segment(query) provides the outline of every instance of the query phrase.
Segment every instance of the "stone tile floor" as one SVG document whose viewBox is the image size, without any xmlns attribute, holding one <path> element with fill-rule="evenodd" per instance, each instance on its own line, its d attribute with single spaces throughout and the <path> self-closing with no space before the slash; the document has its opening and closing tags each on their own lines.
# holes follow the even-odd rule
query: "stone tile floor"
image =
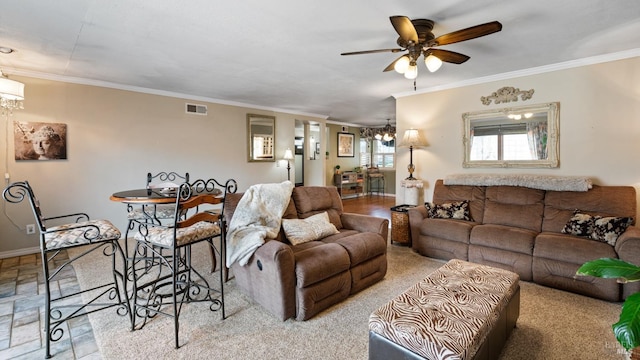
<svg viewBox="0 0 640 360">
<path fill-rule="evenodd" d="M 45 359 L 45 335 L 43 331 L 44 319 L 44 278 L 39 254 L 32 254 L 0 260 L 0 359 Z M 62 359 L 102 359 L 94 336 L 92 327 L 87 316 L 82 316 L 65 322 L 62 327 L 64 334 L 60 340 L 51 343 L 51 351 L 53 358 Z M 71 267 L 63 273 L 59 275 L 56 282 L 51 285 L 52 293 L 63 292 L 79 287 L 75 272 Z M 58 261 L 67 259 L 66 251 L 60 254 Z"/>
</svg>

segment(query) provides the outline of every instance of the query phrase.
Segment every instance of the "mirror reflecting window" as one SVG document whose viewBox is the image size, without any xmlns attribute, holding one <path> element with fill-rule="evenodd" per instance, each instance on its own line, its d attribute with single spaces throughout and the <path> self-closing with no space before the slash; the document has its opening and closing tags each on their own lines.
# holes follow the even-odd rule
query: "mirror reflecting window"
<svg viewBox="0 0 640 360">
<path fill-rule="evenodd" d="M 275 155 L 274 151 L 275 145 L 275 117 L 271 116 L 251 114 L 247 114 L 248 150 L 248 162 L 254 162 L 275 161 Z"/>
<path fill-rule="evenodd" d="M 464 130 L 463 140 L 465 157 L 463 163 L 463 167 L 528 167 L 532 168 L 547 167 L 558 167 L 558 158 L 559 136 L 558 132 L 559 116 L 559 103 L 552 103 L 514 107 L 467 113 L 463 114 Z"/>
</svg>

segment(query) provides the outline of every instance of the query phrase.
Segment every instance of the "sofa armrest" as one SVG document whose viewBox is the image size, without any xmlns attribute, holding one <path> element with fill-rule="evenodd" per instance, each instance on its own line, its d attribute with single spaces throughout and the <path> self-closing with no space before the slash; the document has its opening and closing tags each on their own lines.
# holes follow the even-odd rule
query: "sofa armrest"
<svg viewBox="0 0 640 360">
<path fill-rule="evenodd" d="M 279 319 L 284 320 L 294 316 L 296 311 L 295 292 L 295 260 L 293 252 L 290 246 L 277 240 L 270 240 L 257 249 L 245 266 L 241 266 L 237 262 L 232 265 L 232 269 L 239 287 L 249 296 Z"/>
<path fill-rule="evenodd" d="M 386 242 L 388 237 L 389 225 L 389 220 L 387 219 L 367 215 L 350 213 L 342 213 L 341 219 L 342 224 L 345 229 L 354 230 L 361 232 L 371 232 L 380 234 Z"/>
<path fill-rule="evenodd" d="M 615 246 L 615 250 L 619 258 L 623 260 L 627 261 L 640 266 L 640 228 L 636 226 L 630 226 L 618 239 Z"/>
<path fill-rule="evenodd" d="M 636 226 L 630 226 L 618 239 L 615 246 L 615 250 L 619 258 L 635 265 L 640 266 L 640 228 Z M 639 291 L 640 291 L 640 282 L 632 282 L 624 284 L 623 283 L 622 300 L 624 300 L 629 296 Z"/>
<path fill-rule="evenodd" d="M 409 222 L 411 236 L 412 244 L 418 244 L 419 234 L 420 236 L 420 230 L 419 230 L 423 220 L 428 217 L 428 214 L 425 206 L 418 206 L 408 209 Z"/>
</svg>

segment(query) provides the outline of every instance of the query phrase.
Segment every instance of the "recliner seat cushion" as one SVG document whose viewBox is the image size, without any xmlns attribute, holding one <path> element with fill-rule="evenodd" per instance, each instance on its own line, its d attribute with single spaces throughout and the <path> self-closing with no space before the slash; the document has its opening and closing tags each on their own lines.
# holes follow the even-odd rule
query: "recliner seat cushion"
<svg viewBox="0 0 640 360">
<path fill-rule="evenodd" d="M 470 238 L 470 244 L 478 245 L 531 255 L 532 255 L 537 232 L 530 230 L 516 227 L 488 224 L 475 226 L 471 231 Z"/>
<path fill-rule="evenodd" d="M 353 267 L 359 264 L 375 257 L 386 253 L 386 242 L 379 234 L 369 233 L 358 233 L 353 235 L 336 239 L 335 239 L 333 243 L 338 244 L 344 248 L 349 255 L 350 261 L 350 266 Z M 324 239 L 323 242 L 328 242 L 332 239 Z"/>
<path fill-rule="evenodd" d="M 614 258 L 618 258 L 614 248 L 606 243 L 595 241 L 587 238 L 583 238 L 565 234 L 546 232 L 537 235 L 535 247 L 533 254 L 536 257 L 558 260 L 575 264 L 581 265 L 585 262 L 605 257 Z"/>
<path fill-rule="evenodd" d="M 477 223 L 462 220 L 440 219 L 425 218 L 420 225 L 420 233 L 427 236 L 441 238 L 458 242 L 468 243 L 470 234 L 472 229 Z"/>
<path fill-rule="evenodd" d="M 345 271 L 348 271 L 351 265 L 349 255 L 343 247 L 337 244 L 324 244 L 294 253 L 295 261 L 296 285 L 299 288 L 303 288 L 331 277 Z"/>
</svg>

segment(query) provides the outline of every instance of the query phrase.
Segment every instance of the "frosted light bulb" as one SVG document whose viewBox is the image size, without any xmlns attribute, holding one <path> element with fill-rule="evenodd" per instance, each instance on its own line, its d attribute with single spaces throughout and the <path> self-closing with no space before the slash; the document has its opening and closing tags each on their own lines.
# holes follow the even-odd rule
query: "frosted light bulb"
<svg viewBox="0 0 640 360">
<path fill-rule="evenodd" d="M 414 79 L 417 77 L 418 71 L 417 66 L 415 65 L 410 65 L 404 74 L 405 78 L 410 79 Z"/>
<path fill-rule="evenodd" d="M 430 55 L 425 58 L 425 64 L 426 66 L 430 72 L 434 72 L 438 70 L 442 65 L 442 61 L 437 57 L 433 55 Z"/>
<path fill-rule="evenodd" d="M 400 74 L 404 74 L 409 66 L 410 61 L 408 57 L 407 56 L 403 56 L 397 60 L 394 65 L 394 70 Z"/>
</svg>

